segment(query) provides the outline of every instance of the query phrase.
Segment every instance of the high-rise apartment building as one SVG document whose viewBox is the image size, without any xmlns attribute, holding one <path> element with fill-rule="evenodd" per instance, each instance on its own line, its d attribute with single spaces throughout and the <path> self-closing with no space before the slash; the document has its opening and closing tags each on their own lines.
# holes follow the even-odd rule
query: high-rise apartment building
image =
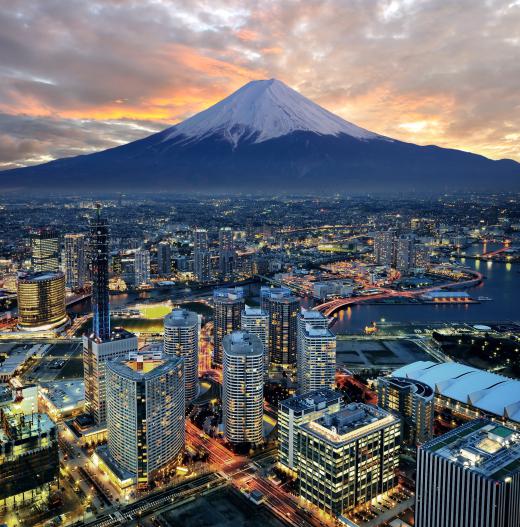
<svg viewBox="0 0 520 527">
<path fill-rule="evenodd" d="M 260 340 L 264 348 L 264 359 L 266 376 L 269 366 L 269 358 L 267 350 L 268 342 L 268 336 L 269 322 L 268 315 L 262 309 L 245 306 L 245 307 L 241 314 L 241 330 L 257 336 Z"/>
<path fill-rule="evenodd" d="M 185 441 L 185 401 L 183 371 L 183 359 L 177 357 L 157 360 L 139 356 L 133 360 L 118 360 L 108 362 L 106 375 L 107 385 L 107 441 L 108 453 L 118 468 L 127 472 L 135 480 L 138 489 L 148 489 L 152 481 L 163 472 L 170 472 L 180 460 Z"/>
<path fill-rule="evenodd" d="M 198 363 L 199 341 L 199 333 L 200 323 L 199 316 L 195 313 L 185 309 L 174 309 L 164 320 L 164 357 L 182 357 L 184 360 L 184 370 L 186 403 L 188 404 L 197 396 L 198 390 Z"/>
<path fill-rule="evenodd" d="M 135 276 L 135 285 L 138 286 L 148 284 L 150 281 L 150 252 L 145 249 L 139 249 L 135 251 L 135 262 L 134 266 Z"/>
<path fill-rule="evenodd" d="M 334 516 L 339 516 L 356 507 L 369 502 L 376 497 L 393 489 L 397 484 L 397 473 L 401 436 L 401 428 L 399 418 L 377 407 L 360 403 L 351 403 L 335 413 L 324 415 L 299 427 L 298 459 L 297 473 L 300 497 L 310 502 L 325 512 Z"/>
<path fill-rule="evenodd" d="M 18 328 L 25 331 L 48 331 L 63 327 L 68 321 L 65 298 L 65 275 L 61 272 L 48 272 L 25 273 L 19 274 L 17 282 L 18 314 Z"/>
<path fill-rule="evenodd" d="M 520 525 L 520 433 L 504 426 L 485 419 L 477 419 L 457 428 L 418 447 L 416 486 L 415 527 L 515 527 Z"/>
<path fill-rule="evenodd" d="M 222 357 L 223 349 L 222 344 L 223 338 L 228 334 L 241 328 L 241 315 L 245 302 L 243 289 L 239 287 L 235 288 L 226 288 L 216 289 L 213 294 L 214 310 L 214 361 L 218 364 L 222 364 Z"/>
<path fill-rule="evenodd" d="M 157 253 L 158 275 L 168 275 L 171 273 L 172 261 L 172 256 L 171 247 L 169 243 L 165 241 L 161 241 L 157 246 Z"/>
<path fill-rule="evenodd" d="M 233 274 L 234 270 L 235 250 L 234 248 L 233 231 L 230 227 L 224 227 L 219 230 L 219 272 L 221 277 L 226 278 L 230 278 Z"/>
<path fill-rule="evenodd" d="M 65 269 L 66 287 L 72 291 L 76 291 L 84 287 L 87 277 L 87 260 L 85 235 L 81 234 L 65 234 L 64 239 Z"/>
<path fill-rule="evenodd" d="M 31 251 L 31 264 L 33 272 L 55 272 L 59 271 L 59 252 L 60 252 L 58 232 L 52 228 L 43 228 L 32 231 L 30 235 Z"/>
<path fill-rule="evenodd" d="M 267 313 L 269 317 L 269 340 L 268 351 L 270 364 L 283 367 L 290 367 L 296 365 L 297 355 L 297 318 L 300 308 L 299 300 L 291 294 L 287 289 L 281 288 L 273 288 L 261 287 L 261 301 L 262 307 Z"/>
<path fill-rule="evenodd" d="M 196 279 L 200 282 L 207 282 L 211 280 L 211 263 L 208 238 L 208 234 L 206 229 L 195 229 L 193 232 L 193 249 L 194 271 Z"/>
<path fill-rule="evenodd" d="M 416 380 L 394 377 L 379 377 L 377 382 L 378 394 L 378 405 L 384 409 L 398 413 L 401 417 L 404 429 L 403 437 L 405 442 L 412 446 L 427 442 L 433 437 L 434 425 L 434 390 L 428 385 Z"/>
<path fill-rule="evenodd" d="M 226 439 L 232 444 L 248 443 L 257 444 L 262 441 L 263 421 L 264 350 L 260 339 L 254 335 L 241 331 L 236 331 L 223 337 L 223 374 L 222 397 L 224 432 Z"/>
<path fill-rule="evenodd" d="M 395 250 L 395 266 L 399 271 L 404 272 L 408 271 L 415 266 L 415 243 L 412 237 L 403 236 L 396 239 Z"/>
<path fill-rule="evenodd" d="M 289 470 L 292 474 L 297 474 L 299 447 L 299 433 L 300 427 L 304 424 L 318 419 L 326 414 L 336 413 L 341 408 L 343 401 L 343 396 L 338 392 L 328 389 L 320 389 L 289 398 L 279 403 L 278 408 L 278 433 L 279 445 L 278 460 L 284 469 Z"/>
</svg>

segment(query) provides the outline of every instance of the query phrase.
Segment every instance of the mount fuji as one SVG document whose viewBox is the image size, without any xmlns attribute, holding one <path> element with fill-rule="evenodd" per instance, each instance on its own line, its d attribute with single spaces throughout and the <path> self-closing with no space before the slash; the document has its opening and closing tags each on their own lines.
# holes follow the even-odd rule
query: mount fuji
<svg viewBox="0 0 520 527">
<path fill-rule="evenodd" d="M 520 164 L 510 160 L 494 161 L 475 154 L 432 146 L 420 146 L 379 135 L 348 122 L 307 99 L 278 80 L 273 79 L 250 82 L 220 102 L 178 124 L 143 139 L 114 148 L 92 154 L 60 159 L 40 165 L 0 172 L 0 187 L 22 189 L 118 191 L 143 190 L 149 191 L 248 192 L 259 193 L 292 192 L 327 193 L 349 191 L 503 190 L 520 188 Z"/>
</svg>

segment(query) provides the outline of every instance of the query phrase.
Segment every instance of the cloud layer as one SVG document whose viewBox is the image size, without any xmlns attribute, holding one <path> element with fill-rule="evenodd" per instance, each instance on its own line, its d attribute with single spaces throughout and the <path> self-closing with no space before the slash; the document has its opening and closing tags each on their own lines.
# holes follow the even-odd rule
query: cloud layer
<svg viewBox="0 0 520 527">
<path fill-rule="evenodd" d="M 143 137 L 207 107 L 250 80 L 276 77 L 347 120 L 379 133 L 420 144 L 434 144 L 473 151 L 494 158 L 511 157 L 520 161 L 520 1 L 365 0 L 210 1 L 126 0 L 48 0 L 42 2 L 11 0 L 8 9 L 0 10 L 0 168 L 9 168 L 98 150 Z"/>
</svg>

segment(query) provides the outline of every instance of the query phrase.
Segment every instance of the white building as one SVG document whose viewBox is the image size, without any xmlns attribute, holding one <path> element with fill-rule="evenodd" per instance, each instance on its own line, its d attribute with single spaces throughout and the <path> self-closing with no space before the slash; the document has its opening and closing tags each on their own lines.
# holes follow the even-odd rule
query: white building
<svg viewBox="0 0 520 527">
<path fill-rule="evenodd" d="M 258 444 L 262 441 L 263 421 L 264 350 L 260 339 L 254 335 L 241 331 L 236 331 L 224 337 L 223 342 L 223 384 L 222 391 L 223 415 L 225 436 L 228 441 L 235 444 L 244 443 Z"/>
<path fill-rule="evenodd" d="M 164 320 L 164 357 L 182 357 L 184 361 L 185 393 L 186 399 L 186 404 L 188 404 L 197 396 L 198 390 L 198 364 L 199 342 L 200 320 L 199 316 L 195 313 L 185 309 L 174 309 Z"/>
<path fill-rule="evenodd" d="M 185 400 L 183 376 L 183 361 L 179 357 L 157 360 L 139 357 L 135 360 L 125 360 L 111 361 L 107 364 L 107 444 L 110 457 L 121 471 L 125 471 L 137 484 L 138 488 L 147 489 L 151 481 L 163 471 L 171 471 L 177 463 L 183 450 L 185 441 Z"/>
<path fill-rule="evenodd" d="M 259 308 L 253 308 L 246 305 L 241 314 L 241 330 L 251 333 L 259 338 L 264 348 L 264 357 L 266 374 L 269 366 L 269 358 L 267 350 L 268 342 L 269 319 L 268 314 Z"/>
</svg>

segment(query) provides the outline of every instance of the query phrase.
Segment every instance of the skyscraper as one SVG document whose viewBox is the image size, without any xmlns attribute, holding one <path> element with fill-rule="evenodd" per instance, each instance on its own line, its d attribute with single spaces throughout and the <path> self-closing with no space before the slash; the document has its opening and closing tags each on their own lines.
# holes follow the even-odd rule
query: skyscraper
<svg viewBox="0 0 520 527">
<path fill-rule="evenodd" d="M 100 208 L 98 205 L 95 216 L 90 220 L 90 233 L 91 259 L 90 266 L 93 283 L 92 290 L 93 328 L 94 337 L 100 341 L 104 341 L 110 337 L 109 283 L 109 232 L 107 219 L 102 217 L 100 213 Z"/>
<path fill-rule="evenodd" d="M 172 258 L 171 247 L 169 243 L 165 241 L 161 241 L 157 246 L 158 275 L 167 275 L 171 273 L 171 268 Z"/>
<path fill-rule="evenodd" d="M 174 309 L 164 320 L 164 357 L 182 357 L 184 360 L 184 371 L 186 404 L 188 404 L 197 396 L 198 390 L 198 362 L 199 340 L 199 318 L 196 313 L 183 309 Z"/>
<path fill-rule="evenodd" d="M 410 379 L 394 377 L 379 377 L 377 382 L 378 392 L 378 405 L 384 409 L 396 412 L 401 416 L 404 430 L 403 440 L 411 446 L 427 442 L 433 437 L 434 425 L 434 392 L 432 388 L 424 383 Z"/>
<path fill-rule="evenodd" d="M 269 366 L 269 358 L 267 350 L 268 342 L 268 335 L 269 321 L 267 313 L 266 313 L 259 308 L 254 308 L 246 306 L 245 307 L 241 314 L 241 330 L 257 336 L 260 340 L 264 348 L 264 359 L 266 376 Z"/>
<path fill-rule="evenodd" d="M 247 443 L 257 444 L 262 441 L 263 419 L 264 352 L 262 344 L 258 337 L 242 331 L 236 331 L 225 336 L 223 340 L 223 381 L 222 394 L 224 431 L 226 439 L 232 444 Z"/>
<path fill-rule="evenodd" d="M 36 273 L 24 273 L 19 275 L 17 282 L 18 314 L 18 327 L 23 330 L 30 331 L 46 331 L 55 329 L 65 325 L 68 320 L 65 301 L 65 278 L 62 272 L 38 272 Z"/>
<path fill-rule="evenodd" d="M 33 272 L 57 272 L 59 269 L 59 236 L 57 231 L 52 228 L 43 228 L 32 231 L 30 235 L 31 247 L 31 264 Z"/>
<path fill-rule="evenodd" d="M 234 269 L 235 254 L 233 236 L 233 230 L 229 227 L 224 227 L 219 230 L 219 272 L 222 278 L 229 278 L 233 275 Z"/>
<path fill-rule="evenodd" d="M 83 357 L 85 392 L 85 408 L 94 418 L 96 424 L 100 425 L 106 422 L 106 383 L 105 378 L 107 361 L 119 358 L 127 358 L 129 352 L 138 350 L 138 342 L 135 336 L 127 331 L 117 328 L 111 332 L 110 323 L 108 276 L 109 255 L 108 222 L 101 216 L 99 207 L 90 223 L 91 271 L 93 282 L 92 298 L 93 320 L 93 330 L 91 334 L 83 336 Z"/>
<path fill-rule="evenodd" d="M 520 523 L 520 432 L 484 419 L 477 419 L 457 428 L 418 447 L 417 456 L 415 523 L 416 527 L 517 527 Z"/>
<path fill-rule="evenodd" d="M 148 250 L 144 249 L 139 249 L 135 251 L 135 262 L 134 266 L 135 274 L 135 285 L 138 286 L 148 284 L 150 280 L 150 254 Z"/>
<path fill-rule="evenodd" d="M 295 366 L 297 358 L 297 318 L 300 307 L 299 300 L 295 297 L 287 290 L 283 288 L 269 288 L 261 287 L 261 296 L 262 308 L 268 313 L 269 319 L 269 341 L 268 350 L 270 363 L 275 365 L 284 367 L 289 366 Z"/>
<path fill-rule="evenodd" d="M 87 278 L 87 265 L 85 245 L 85 235 L 81 234 L 67 234 L 64 236 L 65 256 L 65 265 L 66 287 L 71 290 L 75 291 L 83 287 Z"/>
<path fill-rule="evenodd" d="M 374 237 L 374 254 L 375 260 L 378 265 L 382 265 L 390 267 L 395 265 L 395 241 L 396 235 L 394 230 L 377 232 Z"/>
<path fill-rule="evenodd" d="M 402 272 L 406 272 L 415 266 L 415 245 L 414 241 L 411 237 L 403 236 L 396 240 L 395 259 L 395 266 L 398 270 Z"/>
<path fill-rule="evenodd" d="M 211 267 L 208 237 L 207 229 L 195 229 L 193 232 L 193 243 L 194 272 L 196 279 L 201 282 L 208 282 L 211 278 Z"/>
<path fill-rule="evenodd" d="M 232 331 L 239 330 L 241 325 L 241 314 L 244 307 L 244 292 L 242 288 L 237 287 L 235 288 L 223 288 L 215 290 L 213 295 L 214 307 L 214 361 L 218 364 L 222 364 L 222 355 L 223 351 L 222 344 L 223 338 Z"/>
<path fill-rule="evenodd" d="M 183 376 L 183 359 L 176 357 L 158 360 L 139 356 L 135 359 L 111 361 L 107 363 L 107 417 L 108 453 L 119 468 L 129 472 L 136 482 L 139 489 L 147 489 L 152 481 L 163 471 L 170 471 L 179 460 L 185 443 L 185 400 Z"/>
</svg>

